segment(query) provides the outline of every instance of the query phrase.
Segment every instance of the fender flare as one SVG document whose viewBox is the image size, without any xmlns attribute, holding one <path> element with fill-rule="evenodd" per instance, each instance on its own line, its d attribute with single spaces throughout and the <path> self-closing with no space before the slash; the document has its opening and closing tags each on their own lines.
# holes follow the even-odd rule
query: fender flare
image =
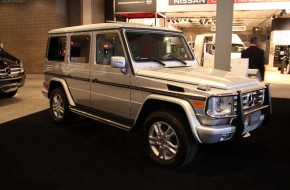
<svg viewBox="0 0 290 190">
<path fill-rule="evenodd" d="M 51 78 L 50 83 L 54 81 L 59 83 L 61 84 L 63 88 L 67 98 L 70 106 L 76 106 L 74 101 L 72 97 L 67 84 L 65 80 L 64 79 L 56 78 Z"/>
<path fill-rule="evenodd" d="M 200 143 L 202 143 L 202 142 L 199 137 L 197 131 L 197 127 L 201 125 L 196 116 L 196 114 L 189 102 L 185 100 L 179 98 L 166 96 L 163 95 L 151 94 L 148 96 L 147 96 L 143 104 L 144 106 L 147 100 L 158 100 L 172 103 L 180 106 L 184 111 L 188 120 L 189 125 L 193 135 L 196 140 Z M 139 114 L 140 115 L 143 108 L 143 106 L 142 106 L 136 118 L 139 118 Z M 136 119 L 135 123 L 137 121 Z"/>
</svg>

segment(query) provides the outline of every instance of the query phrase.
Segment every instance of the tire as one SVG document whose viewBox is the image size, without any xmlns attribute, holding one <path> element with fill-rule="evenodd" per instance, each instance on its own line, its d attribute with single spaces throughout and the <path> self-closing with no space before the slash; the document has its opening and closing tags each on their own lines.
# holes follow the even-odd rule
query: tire
<svg viewBox="0 0 290 190">
<path fill-rule="evenodd" d="M 10 98 L 16 95 L 16 94 L 18 90 L 14 90 L 16 91 L 12 91 L 7 93 L 2 94 L 2 96 L 0 97 L 6 98 Z"/>
<path fill-rule="evenodd" d="M 70 121 L 71 121 L 73 115 L 69 110 L 69 104 L 66 96 L 63 89 L 61 88 L 55 88 L 52 92 L 50 98 L 50 111 L 53 118 L 57 123 L 64 124 L 69 122 Z"/>
<path fill-rule="evenodd" d="M 181 168 L 185 166 L 190 163 L 193 159 L 196 153 L 197 149 L 197 143 L 194 138 L 187 122 L 184 117 L 180 116 L 177 112 L 170 110 L 158 110 L 149 115 L 144 124 L 145 130 L 145 145 L 148 153 L 150 157 L 154 162 L 163 167 L 171 169 L 176 168 Z"/>
</svg>

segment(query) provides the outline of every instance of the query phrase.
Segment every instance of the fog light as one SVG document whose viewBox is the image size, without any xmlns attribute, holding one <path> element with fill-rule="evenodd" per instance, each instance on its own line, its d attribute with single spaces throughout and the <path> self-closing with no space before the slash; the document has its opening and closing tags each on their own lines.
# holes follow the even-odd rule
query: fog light
<svg viewBox="0 0 290 190">
<path fill-rule="evenodd" d="M 230 138 L 232 134 L 233 133 L 228 132 L 230 133 L 222 133 L 221 138 L 221 140 L 226 140 Z"/>
</svg>

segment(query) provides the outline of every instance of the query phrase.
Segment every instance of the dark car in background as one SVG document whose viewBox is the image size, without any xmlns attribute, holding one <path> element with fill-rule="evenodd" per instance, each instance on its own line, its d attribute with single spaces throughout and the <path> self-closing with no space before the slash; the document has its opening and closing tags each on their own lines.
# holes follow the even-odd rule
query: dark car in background
<svg viewBox="0 0 290 190">
<path fill-rule="evenodd" d="M 23 86 L 25 82 L 26 75 L 25 74 L 23 65 L 20 61 L 19 59 L 5 51 L 3 47 L 3 43 L 0 46 L 0 97 L 5 98 L 13 97 L 17 92 L 19 88 Z"/>
</svg>

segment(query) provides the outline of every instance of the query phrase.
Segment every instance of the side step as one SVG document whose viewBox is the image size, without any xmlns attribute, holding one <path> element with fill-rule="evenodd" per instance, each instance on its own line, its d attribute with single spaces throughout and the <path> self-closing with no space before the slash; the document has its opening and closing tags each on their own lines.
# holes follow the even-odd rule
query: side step
<svg viewBox="0 0 290 190">
<path fill-rule="evenodd" d="M 79 109 L 74 107 L 70 107 L 70 111 L 77 114 L 90 118 L 95 120 L 112 126 L 128 131 L 131 131 L 129 130 L 133 127 L 130 125 L 128 125 L 117 122 L 110 119 L 95 115 L 96 114 L 92 114 L 84 110 Z"/>
</svg>

